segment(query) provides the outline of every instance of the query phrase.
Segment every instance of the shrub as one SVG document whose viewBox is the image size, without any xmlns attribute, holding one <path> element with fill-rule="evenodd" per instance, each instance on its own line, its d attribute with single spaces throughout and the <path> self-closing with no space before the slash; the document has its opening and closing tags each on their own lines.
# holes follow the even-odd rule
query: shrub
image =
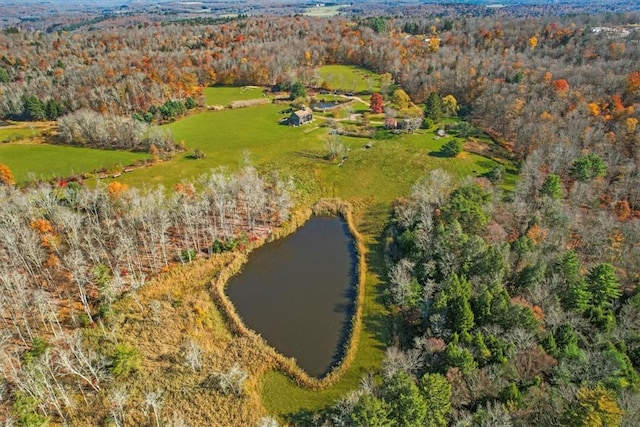
<svg viewBox="0 0 640 427">
<path fill-rule="evenodd" d="M 456 140 L 451 140 L 442 147 L 441 152 L 445 157 L 450 157 L 452 158 L 457 156 L 461 151 L 461 144 Z"/>
<path fill-rule="evenodd" d="M 20 391 L 16 393 L 14 402 L 12 406 L 12 415 L 16 418 L 18 425 L 28 427 L 40 427 L 49 424 L 49 418 L 36 412 L 38 405 L 36 400 L 32 397 L 27 395 Z"/>
<path fill-rule="evenodd" d="M 110 370 L 113 375 L 117 377 L 124 377 L 138 370 L 140 363 L 140 359 L 138 351 L 134 348 L 125 344 L 117 344 L 114 352 L 111 356 L 111 363 Z"/>
<path fill-rule="evenodd" d="M 26 364 L 30 364 L 36 359 L 40 357 L 45 354 L 46 350 L 49 348 L 49 344 L 43 339 L 39 337 L 34 337 L 31 343 L 31 348 L 23 354 L 23 359 Z"/>
<path fill-rule="evenodd" d="M 181 250 L 178 257 L 180 262 L 185 263 L 191 262 L 191 261 L 195 259 L 196 255 L 196 251 L 191 248 Z"/>
<path fill-rule="evenodd" d="M 206 155 L 203 151 L 196 147 L 192 155 L 191 156 L 192 159 L 202 159 L 206 157 Z"/>
<path fill-rule="evenodd" d="M 505 171 L 505 170 L 504 166 L 500 165 L 495 165 L 497 166 L 492 167 L 485 175 L 488 180 L 495 184 L 495 183 L 499 182 L 503 179 Z"/>
</svg>

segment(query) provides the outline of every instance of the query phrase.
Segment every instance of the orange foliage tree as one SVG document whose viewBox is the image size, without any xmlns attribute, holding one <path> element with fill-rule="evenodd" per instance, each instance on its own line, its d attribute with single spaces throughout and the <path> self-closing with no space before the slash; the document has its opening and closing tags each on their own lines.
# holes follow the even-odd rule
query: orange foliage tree
<svg viewBox="0 0 640 427">
<path fill-rule="evenodd" d="M 12 185 L 15 184 L 14 177 L 10 169 L 7 165 L 3 164 L 0 163 L 0 184 L 8 185 Z"/>
<path fill-rule="evenodd" d="M 107 187 L 108 192 L 109 196 L 113 198 L 117 198 L 121 195 L 128 190 L 128 186 L 126 184 L 118 182 L 119 181 L 114 181 L 110 183 L 109 183 Z"/>
<path fill-rule="evenodd" d="M 627 77 L 627 87 L 629 92 L 633 94 L 634 94 L 639 91 L 640 91 L 640 71 L 635 71 L 630 73 Z"/>
</svg>

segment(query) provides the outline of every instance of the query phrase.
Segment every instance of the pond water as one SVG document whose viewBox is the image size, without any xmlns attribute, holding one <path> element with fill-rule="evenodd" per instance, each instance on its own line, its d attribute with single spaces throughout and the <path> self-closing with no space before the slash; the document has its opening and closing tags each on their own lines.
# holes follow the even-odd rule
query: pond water
<svg viewBox="0 0 640 427">
<path fill-rule="evenodd" d="M 252 252 L 243 270 L 228 282 L 226 293 L 246 325 L 264 337 L 268 343 L 285 356 L 294 357 L 300 367 L 313 376 L 320 377 L 341 359 L 352 312 L 357 276 L 354 243 L 346 224 L 340 217 L 315 216 L 290 236 L 264 245 Z"/>
<path fill-rule="evenodd" d="M 335 107 L 339 105 L 341 105 L 337 102 L 317 102 L 319 103 L 312 104 L 311 107 L 312 109 L 327 110 L 333 109 Z"/>
</svg>

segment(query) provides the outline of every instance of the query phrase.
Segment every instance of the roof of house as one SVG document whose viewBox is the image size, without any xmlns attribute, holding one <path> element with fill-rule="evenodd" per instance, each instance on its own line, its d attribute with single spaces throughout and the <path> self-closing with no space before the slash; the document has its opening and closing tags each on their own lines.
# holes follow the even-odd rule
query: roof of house
<svg viewBox="0 0 640 427">
<path fill-rule="evenodd" d="M 306 107 L 306 108 L 299 110 L 295 111 L 293 114 L 301 118 L 314 114 L 310 108 Z"/>
</svg>

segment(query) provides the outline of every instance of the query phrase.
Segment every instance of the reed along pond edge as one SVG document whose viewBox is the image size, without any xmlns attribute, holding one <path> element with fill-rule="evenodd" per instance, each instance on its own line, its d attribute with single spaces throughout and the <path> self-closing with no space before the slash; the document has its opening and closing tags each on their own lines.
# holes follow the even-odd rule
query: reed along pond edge
<svg viewBox="0 0 640 427">
<path fill-rule="evenodd" d="M 338 199 L 321 199 L 310 209 L 304 209 L 293 214 L 289 222 L 273 232 L 268 239 L 253 243 L 246 252 L 238 252 L 232 259 L 217 275 L 211 282 L 214 301 L 218 306 L 227 322 L 229 329 L 234 333 L 252 340 L 260 345 L 273 360 L 275 368 L 288 375 L 299 385 L 310 389 L 317 390 L 332 386 L 338 382 L 349 368 L 356 355 L 362 326 L 362 306 L 364 302 L 366 270 L 365 247 L 361 234 L 357 231 L 353 217 L 353 208 L 348 202 Z M 307 221 L 313 215 L 336 215 L 343 218 L 354 243 L 356 270 L 353 309 L 350 318 L 345 326 L 344 341 L 338 344 L 344 346 L 341 359 L 323 376 L 319 378 L 310 375 L 299 367 L 295 359 L 284 356 L 267 343 L 265 339 L 245 325 L 232 303 L 224 291 L 229 279 L 240 271 L 248 259 L 247 253 L 263 244 L 286 236 L 293 233 Z"/>
</svg>

